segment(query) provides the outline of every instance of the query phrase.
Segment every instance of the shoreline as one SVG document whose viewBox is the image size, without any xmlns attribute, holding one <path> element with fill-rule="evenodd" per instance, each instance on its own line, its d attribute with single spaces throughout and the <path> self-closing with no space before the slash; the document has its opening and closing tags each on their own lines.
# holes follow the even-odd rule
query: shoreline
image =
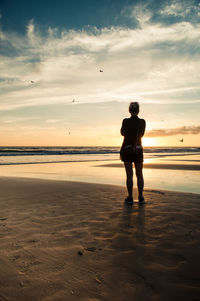
<svg viewBox="0 0 200 301">
<path fill-rule="evenodd" d="M 199 171 L 200 169 L 200 164 L 183 164 L 163 163 L 143 163 L 143 168 L 154 169 L 163 169 L 180 170 L 184 170 Z M 102 160 L 102 159 L 97 160 L 95 159 L 96 160 L 91 160 L 71 161 L 55 161 L 47 162 L 49 161 L 43 162 L 33 162 L 13 163 L 0 163 L 0 169 L 1 167 L 14 166 L 21 166 L 25 165 L 25 166 L 29 165 L 33 166 L 36 165 L 57 164 L 67 163 L 65 164 L 72 163 L 93 163 L 98 162 L 119 161 L 121 160 L 106 159 Z M 113 167 L 115 168 L 124 167 L 123 162 L 118 162 L 120 163 L 106 163 L 95 165 L 93 166 L 96 167 Z M 200 162 L 199 160 L 185 160 L 183 161 L 194 162 Z M 180 161 L 182 160 L 177 160 Z"/>
<path fill-rule="evenodd" d="M 50 178 L 41 178 L 17 176 L 0 176 L 0 188 L 1 186 L 1 181 L 9 181 L 19 183 L 22 181 L 27 182 L 35 182 L 41 184 L 44 182 L 44 184 L 49 184 L 53 182 L 54 184 L 67 185 L 69 184 L 76 185 L 97 186 L 99 186 L 111 188 L 115 189 L 116 188 L 124 190 L 124 195 L 125 197 L 127 192 L 126 189 L 126 184 L 122 185 L 116 184 L 110 184 L 95 182 L 83 181 L 69 180 L 65 180 Z M 169 193 L 189 195 L 193 195 L 200 196 L 200 193 L 192 192 L 177 191 L 168 189 L 155 188 L 151 187 L 146 187 L 145 189 L 144 187 L 144 192 L 151 192 L 161 194 Z M 134 184 L 133 190 L 136 194 L 137 188 Z M 98 167 L 102 167 L 100 166 L 98 165 Z M 101 166 L 104 167 L 104 165 Z"/>
<path fill-rule="evenodd" d="M 125 171 L 122 167 L 123 163 L 119 161 L 105 161 L 97 162 L 73 162 L 67 163 L 31 164 L 0 166 L 1 174 L 7 176 L 28 178 L 51 179 L 69 181 L 76 181 L 91 183 L 98 183 L 116 185 L 125 185 Z M 145 187 L 150 188 L 161 189 L 172 191 L 178 191 L 200 193 L 198 177 L 199 174 L 198 169 L 192 168 L 189 163 L 186 167 L 181 164 L 176 164 L 173 170 L 167 161 L 166 163 L 158 166 L 155 162 L 153 166 L 157 168 L 144 168 Z M 98 168 L 100 167 L 106 167 L 104 168 Z M 148 162 L 144 164 L 149 164 Z"/>
<path fill-rule="evenodd" d="M 131 207 L 123 205 L 123 201 L 126 194 L 125 187 L 103 184 L 24 178 L 0 177 L 0 206 L 1 210 L 0 219 L 0 241 L 1 245 L 0 254 L 0 296 L 3 300 L 18 301 L 61 300 L 100 301 L 112 300 L 125 301 L 133 299 L 137 301 L 170 300 L 195 300 L 200 294 L 199 281 L 199 272 L 200 264 L 199 257 L 200 223 L 199 219 L 200 209 L 200 199 L 198 194 L 187 193 L 150 189 L 144 191 L 146 202 L 145 206 L 140 206 L 136 203 Z"/>
<path fill-rule="evenodd" d="M 180 170 L 186 170 L 199 171 L 200 169 L 200 165 L 190 164 L 171 164 L 153 163 L 144 163 L 143 166 L 145 170 L 145 168 L 152 169 L 163 169 Z M 96 167 L 110 167 L 119 168 L 124 167 L 123 163 L 113 163 L 109 164 L 110 163 L 106 164 L 96 165 Z"/>
</svg>

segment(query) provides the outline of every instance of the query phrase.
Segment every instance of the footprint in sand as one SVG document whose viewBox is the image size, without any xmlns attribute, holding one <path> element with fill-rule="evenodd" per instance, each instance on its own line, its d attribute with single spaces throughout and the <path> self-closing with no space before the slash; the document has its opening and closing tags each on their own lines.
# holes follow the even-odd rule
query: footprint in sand
<svg viewBox="0 0 200 301">
<path fill-rule="evenodd" d="M 89 247 L 84 249 L 87 251 L 93 252 L 96 251 L 96 247 Z"/>
<path fill-rule="evenodd" d="M 0 295 L 0 301 L 8 301 L 8 299 L 2 295 Z"/>
</svg>

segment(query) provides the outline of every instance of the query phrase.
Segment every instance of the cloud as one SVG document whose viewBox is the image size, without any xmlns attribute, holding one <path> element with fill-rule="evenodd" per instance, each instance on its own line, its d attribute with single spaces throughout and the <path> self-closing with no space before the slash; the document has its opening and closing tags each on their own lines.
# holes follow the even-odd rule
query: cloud
<svg viewBox="0 0 200 301">
<path fill-rule="evenodd" d="M 142 27 L 147 23 L 149 22 L 153 14 L 153 11 L 148 8 L 148 2 L 144 3 L 140 3 L 128 6 L 126 6 L 123 10 L 122 8 L 121 15 L 124 17 L 130 19 L 133 23 L 134 24 L 138 26 L 136 27 Z"/>
<path fill-rule="evenodd" d="M 177 1 L 173 1 L 169 4 L 165 6 L 163 10 L 160 11 L 161 15 L 165 15 L 179 17 L 185 17 L 191 14 L 195 14 L 198 15 L 200 11 L 200 5 L 195 3 L 195 1 L 193 0 L 187 0 L 183 1 L 181 0 Z"/>
<path fill-rule="evenodd" d="M 48 119 L 44 122 L 51 124 L 60 122 L 60 120 L 58 119 Z"/>
<path fill-rule="evenodd" d="M 165 136 L 182 135 L 195 135 L 200 134 L 200 126 L 185 126 L 181 127 L 172 129 L 161 129 L 148 131 L 145 135 L 147 137 L 161 137 Z"/>
<path fill-rule="evenodd" d="M 121 14 L 125 19 L 129 20 L 134 28 L 140 28 L 144 27 L 148 24 L 161 24 L 167 26 L 177 23 L 184 22 L 188 22 L 194 24 L 199 23 L 200 19 L 199 20 L 200 12 L 200 5 L 199 1 L 193 0 L 176 0 L 150 1 L 141 1 L 125 7 L 121 12 Z"/>
<path fill-rule="evenodd" d="M 156 23 L 151 23 L 152 12 L 149 12 L 147 5 L 143 6 L 135 6 L 131 12 L 142 26 L 135 28 L 115 27 L 98 29 L 90 27 L 86 30 L 60 30 L 56 28 L 49 28 L 47 32 L 41 32 L 32 19 L 27 26 L 26 35 L 19 35 L 14 32 L 6 32 L 0 31 L 1 52 L 0 69 L 0 95 L 2 100 L 0 104 L 0 110 L 9 110 L 31 106 L 38 106 L 52 104 L 70 104 L 74 98 L 80 103 L 90 103 L 108 101 L 127 101 L 127 99 L 138 98 L 142 102 L 149 102 L 154 103 L 161 102 L 200 102 L 199 84 L 200 80 L 200 46 L 199 42 L 200 36 L 200 24 L 193 24 L 189 22 L 181 22 L 167 26 Z M 103 69 L 104 73 L 99 73 L 99 69 Z"/>
</svg>

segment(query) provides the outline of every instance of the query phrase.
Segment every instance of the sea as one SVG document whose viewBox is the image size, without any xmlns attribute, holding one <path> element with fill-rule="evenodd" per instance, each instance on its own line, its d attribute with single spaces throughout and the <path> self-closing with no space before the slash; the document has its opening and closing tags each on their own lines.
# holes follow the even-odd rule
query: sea
<svg viewBox="0 0 200 301">
<path fill-rule="evenodd" d="M 60 147 L 54 146 L 44 147 L 40 146 L 32 147 L 23 146 L 19 147 L 5 147 L 0 147 L 0 175 L 5 177 L 30 178 L 35 178 L 52 180 L 71 181 L 106 184 L 125 186 L 126 177 L 124 169 L 119 157 L 120 147 L 104 147 L 100 146 L 94 147 Z M 144 170 L 145 188 L 166 190 L 196 193 L 200 193 L 200 147 L 144 147 L 144 163 L 146 164 Z M 134 187 L 137 182 L 134 173 Z M 150 162 L 151 167 L 146 168 Z"/>
<path fill-rule="evenodd" d="M 19 147 L 0 147 L 0 165 L 32 164 L 53 163 L 76 162 L 99 161 L 111 161 L 119 159 L 119 153 L 120 147 L 104 147 L 100 146 L 94 147 L 57 147 L 53 146 L 45 147 L 38 146 L 34 147 L 21 146 Z M 200 147 L 144 147 L 144 155 L 146 159 L 153 158 L 157 158 L 165 156 L 180 156 L 196 154 L 200 154 Z"/>
</svg>

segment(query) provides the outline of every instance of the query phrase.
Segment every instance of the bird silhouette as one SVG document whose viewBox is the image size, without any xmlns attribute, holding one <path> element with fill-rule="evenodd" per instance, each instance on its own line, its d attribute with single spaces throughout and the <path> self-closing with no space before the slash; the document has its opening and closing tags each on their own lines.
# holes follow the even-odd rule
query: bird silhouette
<svg viewBox="0 0 200 301">
<path fill-rule="evenodd" d="M 74 98 L 72 102 L 75 103 L 75 102 Z"/>
<path fill-rule="evenodd" d="M 100 69 L 99 72 L 103 72 L 104 71 Z"/>
<path fill-rule="evenodd" d="M 32 79 L 31 82 L 31 83 L 35 83 Z"/>
<path fill-rule="evenodd" d="M 183 137 L 182 139 L 177 139 L 181 142 L 183 142 L 184 141 Z"/>
</svg>

